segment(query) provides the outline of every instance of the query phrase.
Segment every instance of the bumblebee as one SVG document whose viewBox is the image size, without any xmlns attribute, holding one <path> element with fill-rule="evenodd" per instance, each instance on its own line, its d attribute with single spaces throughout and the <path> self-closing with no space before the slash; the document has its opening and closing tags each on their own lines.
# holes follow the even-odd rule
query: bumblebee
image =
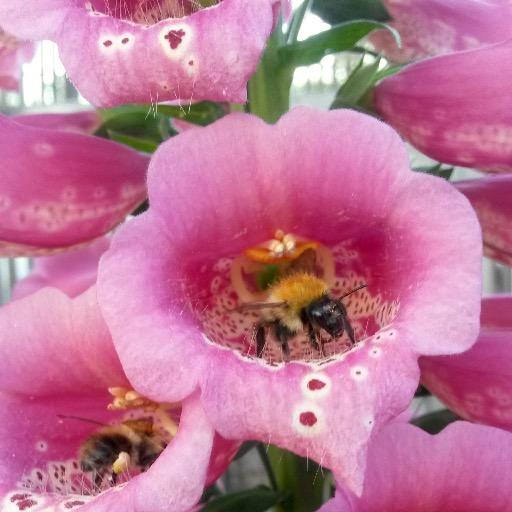
<svg viewBox="0 0 512 512">
<path fill-rule="evenodd" d="M 329 285 L 315 274 L 316 260 L 316 254 L 314 249 L 309 248 L 289 264 L 279 279 L 267 288 L 267 301 L 260 303 L 245 304 L 241 308 L 259 310 L 261 319 L 256 326 L 256 355 L 261 358 L 266 342 L 267 335 L 270 331 L 281 346 L 285 360 L 289 360 L 290 355 L 289 340 L 298 334 L 306 332 L 312 348 L 323 354 L 323 342 L 321 336 L 321 331 L 325 331 L 330 337 L 330 341 L 340 337 L 345 331 L 353 346 L 356 341 L 353 329 L 348 318 L 347 311 L 341 299 L 367 286 L 363 284 L 339 298 L 330 296 Z"/>
<path fill-rule="evenodd" d="M 131 467 L 135 467 L 144 472 L 151 466 L 166 447 L 163 438 L 154 432 L 152 417 L 143 418 L 125 421 L 118 425 L 104 426 L 85 441 L 80 448 L 79 455 L 80 469 L 85 472 L 93 472 L 94 482 L 99 488 L 108 474 L 110 482 L 115 485 L 119 475 Z"/>
</svg>

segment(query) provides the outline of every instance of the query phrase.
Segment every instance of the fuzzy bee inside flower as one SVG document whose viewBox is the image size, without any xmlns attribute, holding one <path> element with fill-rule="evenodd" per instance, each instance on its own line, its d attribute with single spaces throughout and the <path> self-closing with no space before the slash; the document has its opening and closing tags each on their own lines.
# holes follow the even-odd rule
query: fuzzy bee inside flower
<svg viewBox="0 0 512 512">
<path fill-rule="evenodd" d="M 98 307 L 94 286 L 72 299 L 50 284 L 55 283 L 74 294 L 78 283 L 69 284 L 57 267 L 47 264 L 52 257 L 46 257 L 46 266 L 37 268 L 38 279 L 28 278 L 30 285 L 17 289 L 18 298 L 0 309 L 0 510 L 19 512 L 46 510 L 82 510 L 118 512 L 188 510 L 198 501 L 206 483 L 213 483 L 229 464 L 239 445 L 216 436 L 197 399 L 193 397 L 181 403 L 158 403 L 145 397 L 132 388 L 125 375 Z M 81 287 L 88 276 L 90 286 L 94 282 L 98 256 L 108 244 L 95 245 L 94 251 L 78 251 L 66 255 L 68 264 L 77 271 L 81 265 Z M 204 459 L 190 457 L 191 447 L 204 453 Z M 155 504 L 155 496 L 166 496 L 166 507 Z M 137 500 L 145 502 L 150 509 L 142 508 Z M 181 474 L 186 474 L 189 480 L 182 482 Z M 62 263 L 63 255 L 56 257 Z"/>
<path fill-rule="evenodd" d="M 410 171 L 405 147 L 393 129 L 369 117 L 350 111 L 322 112 L 297 108 L 272 127 L 249 115 L 230 115 L 211 127 L 189 130 L 162 145 L 153 158 L 148 175 L 150 210 L 120 229 L 100 264 L 98 287 L 100 304 L 129 379 L 142 394 L 158 402 L 177 402 L 198 391 L 210 423 L 227 439 L 254 439 L 279 445 L 336 470 L 356 493 L 362 489 L 366 446 L 373 434 L 407 407 L 419 382 L 417 355 L 457 353 L 470 347 L 477 335 L 480 300 L 481 234 L 468 201 L 445 181 Z"/>
<path fill-rule="evenodd" d="M 187 101 L 204 99 L 228 102 L 245 102 L 247 98 L 246 86 L 250 76 L 255 71 L 268 38 L 272 30 L 281 0 L 94 0 L 78 3 L 73 0 L 63 0 L 56 3 L 52 0 L 29 0 L 21 13 L 18 0 L 2 0 L 0 7 L 0 24 L 17 36 L 32 40 L 49 39 L 58 43 L 60 57 L 73 84 L 94 105 L 104 107 L 130 103 L 149 103 L 182 99 Z"/>
</svg>

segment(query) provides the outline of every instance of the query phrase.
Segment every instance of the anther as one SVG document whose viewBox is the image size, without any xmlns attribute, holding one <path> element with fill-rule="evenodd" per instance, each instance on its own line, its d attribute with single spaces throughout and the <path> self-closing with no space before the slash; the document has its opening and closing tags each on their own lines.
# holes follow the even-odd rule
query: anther
<svg viewBox="0 0 512 512">
<path fill-rule="evenodd" d="M 114 463 L 112 467 L 114 474 L 119 475 L 128 470 L 128 469 L 130 465 L 131 459 L 130 455 L 126 452 L 121 452 L 118 457 Z"/>
</svg>

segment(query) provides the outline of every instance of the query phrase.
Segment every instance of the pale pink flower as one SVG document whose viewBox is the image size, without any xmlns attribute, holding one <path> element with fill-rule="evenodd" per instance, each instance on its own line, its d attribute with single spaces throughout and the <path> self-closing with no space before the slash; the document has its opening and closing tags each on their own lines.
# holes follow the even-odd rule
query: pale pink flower
<svg viewBox="0 0 512 512">
<path fill-rule="evenodd" d="M 0 27 L 0 89 L 17 91 L 19 89 L 22 65 L 32 60 L 35 51 L 35 47 L 34 43 L 19 40 L 13 36 L 4 31 Z"/>
</svg>

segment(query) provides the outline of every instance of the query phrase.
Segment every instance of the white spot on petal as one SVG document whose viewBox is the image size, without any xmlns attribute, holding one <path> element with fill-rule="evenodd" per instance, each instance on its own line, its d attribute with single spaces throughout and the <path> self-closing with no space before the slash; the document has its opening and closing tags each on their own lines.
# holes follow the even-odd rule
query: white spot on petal
<svg viewBox="0 0 512 512">
<path fill-rule="evenodd" d="M 44 158 L 48 158 L 54 155 L 55 151 L 53 146 L 51 144 L 44 142 L 40 142 L 42 143 L 37 143 L 33 145 L 33 150 L 36 156 Z"/>
<path fill-rule="evenodd" d="M 159 34 L 159 41 L 166 55 L 173 60 L 178 60 L 182 58 L 186 52 L 192 40 L 192 30 L 190 26 L 184 23 L 177 23 L 173 24 L 169 24 L 162 28 Z"/>
<path fill-rule="evenodd" d="M 368 376 L 368 369 L 362 366 L 355 366 L 350 370 L 350 374 L 353 380 L 358 381 L 362 381 L 366 380 Z"/>
<path fill-rule="evenodd" d="M 310 437 L 318 435 L 324 430 L 325 424 L 325 417 L 322 409 L 316 404 L 309 402 L 305 402 L 295 407 L 292 420 L 292 428 L 300 434 L 306 437 Z"/>
</svg>

